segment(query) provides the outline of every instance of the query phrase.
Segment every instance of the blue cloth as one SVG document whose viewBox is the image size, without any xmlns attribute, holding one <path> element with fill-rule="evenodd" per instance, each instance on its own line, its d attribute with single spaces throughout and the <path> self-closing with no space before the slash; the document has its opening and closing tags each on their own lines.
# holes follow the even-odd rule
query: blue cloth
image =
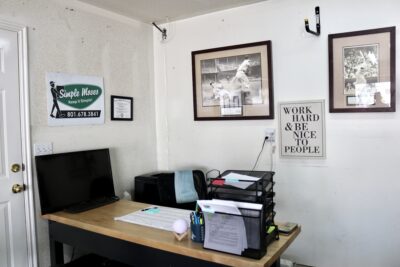
<svg viewBox="0 0 400 267">
<path fill-rule="evenodd" d="M 198 200 L 198 195 L 194 185 L 193 176 L 193 172 L 190 170 L 186 171 L 176 171 L 174 177 L 175 195 L 177 204 L 178 203 L 184 203 L 193 202 L 197 200 Z"/>
</svg>

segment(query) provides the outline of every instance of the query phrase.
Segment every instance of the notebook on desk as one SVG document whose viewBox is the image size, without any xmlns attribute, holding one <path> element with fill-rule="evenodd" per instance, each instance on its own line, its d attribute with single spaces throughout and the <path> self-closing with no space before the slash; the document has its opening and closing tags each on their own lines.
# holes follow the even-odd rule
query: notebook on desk
<svg viewBox="0 0 400 267">
<path fill-rule="evenodd" d="M 298 226 L 298 224 L 297 223 L 289 222 L 279 222 L 281 223 L 277 223 L 278 228 L 280 233 L 287 235 L 291 234 Z"/>
</svg>

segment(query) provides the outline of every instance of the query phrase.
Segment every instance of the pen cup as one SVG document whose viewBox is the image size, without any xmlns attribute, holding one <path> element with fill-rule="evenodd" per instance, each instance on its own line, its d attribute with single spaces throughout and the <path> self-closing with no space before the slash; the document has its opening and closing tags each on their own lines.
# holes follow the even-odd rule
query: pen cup
<svg viewBox="0 0 400 267">
<path fill-rule="evenodd" d="M 195 224 L 191 223 L 191 240 L 195 242 L 203 243 L 204 241 L 205 231 L 204 224 Z"/>
</svg>

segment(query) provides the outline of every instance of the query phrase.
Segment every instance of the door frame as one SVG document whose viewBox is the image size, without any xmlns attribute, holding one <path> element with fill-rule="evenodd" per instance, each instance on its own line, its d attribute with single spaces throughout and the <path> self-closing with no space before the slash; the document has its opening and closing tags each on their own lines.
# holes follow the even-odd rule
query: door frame
<svg viewBox="0 0 400 267">
<path fill-rule="evenodd" d="M 0 28 L 18 33 L 18 53 L 19 85 L 19 96 L 21 120 L 20 119 L 21 132 L 22 154 L 22 163 L 24 168 L 23 175 L 23 180 L 27 190 L 24 191 L 26 228 L 27 232 L 28 261 L 29 267 L 38 267 L 37 254 L 37 245 L 36 234 L 35 217 L 34 198 L 33 194 L 34 190 L 32 171 L 32 158 L 31 143 L 30 120 L 29 97 L 29 85 L 28 60 L 27 27 L 22 25 L 0 19 Z"/>
</svg>

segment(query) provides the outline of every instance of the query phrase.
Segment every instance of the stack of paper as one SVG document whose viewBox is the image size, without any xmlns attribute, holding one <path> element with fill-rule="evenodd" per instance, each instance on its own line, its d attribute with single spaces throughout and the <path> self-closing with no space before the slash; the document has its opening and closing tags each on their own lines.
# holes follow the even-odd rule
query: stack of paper
<svg viewBox="0 0 400 267">
<path fill-rule="evenodd" d="M 126 215 L 119 217 L 115 217 L 114 220 L 122 221 L 126 222 L 160 229 L 169 231 L 173 231 L 173 223 L 178 219 L 184 219 L 189 226 L 190 222 L 190 210 L 185 210 L 173 208 L 156 206 L 149 206 L 144 209 L 130 213 Z"/>
<path fill-rule="evenodd" d="M 240 210 L 245 209 L 247 213 L 252 211 L 253 209 L 258 215 L 262 208 L 262 204 L 257 204 L 242 202 L 219 200 L 213 199 L 215 200 L 198 200 L 197 202 L 204 214 L 205 222 L 205 236 L 204 247 L 234 254 L 241 255 L 245 249 L 259 246 L 259 233 L 257 232 L 255 238 L 251 235 L 249 236 L 246 232 L 245 220 Z M 253 228 L 251 224 L 246 228 Z M 257 227 L 254 229 L 247 229 L 257 231 Z M 258 222 L 256 217 L 253 221 Z"/>
<path fill-rule="evenodd" d="M 225 179 L 225 185 L 228 185 L 239 188 L 244 189 L 248 188 L 251 185 L 255 182 L 260 180 L 262 178 L 245 175 L 240 174 L 233 172 L 232 172 L 220 178 Z"/>
</svg>

